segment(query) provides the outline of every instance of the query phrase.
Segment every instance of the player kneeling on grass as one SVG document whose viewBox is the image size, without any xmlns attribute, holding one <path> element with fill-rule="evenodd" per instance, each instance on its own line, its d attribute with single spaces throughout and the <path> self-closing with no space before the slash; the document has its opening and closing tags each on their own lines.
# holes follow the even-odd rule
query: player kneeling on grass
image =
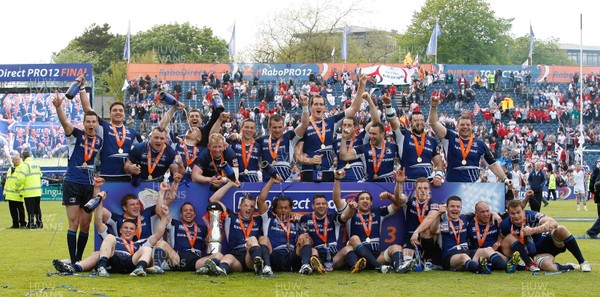
<svg viewBox="0 0 600 297">
<path fill-rule="evenodd" d="M 136 222 L 131 220 L 125 220 L 121 226 L 120 231 L 121 236 L 117 238 L 113 235 L 107 234 L 107 227 L 102 221 L 102 201 L 106 196 L 106 192 L 101 192 L 97 194 L 102 198 L 94 214 L 96 227 L 100 235 L 103 239 L 100 250 L 93 253 L 87 258 L 72 265 L 58 260 L 53 260 L 53 264 L 57 271 L 67 274 L 73 274 L 77 272 L 92 271 L 95 267 L 100 277 L 109 277 L 109 272 L 114 273 L 128 273 L 132 276 L 146 276 L 146 266 L 152 263 L 152 246 L 156 244 L 163 235 L 167 224 L 170 219 L 168 212 L 168 207 L 165 206 L 156 210 L 162 214 L 160 222 L 155 233 L 145 241 L 140 241 L 134 242 L 133 238 L 136 232 Z"/>
<path fill-rule="evenodd" d="M 395 177 L 397 182 L 395 187 L 394 194 L 384 192 L 380 194 L 380 200 L 389 199 L 392 203 L 386 207 L 382 208 L 372 208 L 373 204 L 373 199 L 370 193 L 366 191 L 361 192 L 357 194 L 357 201 L 352 201 L 347 203 L 341 199 L 340 180 L 345 176 L 345 171 L 342 169 L 335 172 L 335 179 L 333 193 L 333 198 L 338 210 L 343 209 L 339 217 L 339 221 L 346 224 L 346 229 L 348 230 L 350 238 L 348 242 L 348 246 L 352 247 L 357 255 L 366 259 L 367 267 L 378 270 L 383 273 L 395 271 L 400 273 L 412 269 L 412 261 L 403 263 L 402 248 L 399 244 L 393 244 L 384 251 L 379 252 L 380 240 L 380 229 L 385 219 L 400 211 L 408 199 L 406 195 L 402 194 L 402 184 L 406 179 L 404 169 L 396 170 Z"/>
<path fill-rule="evenodd" d="M 509 217 L 503 220 L 500 227 L 502 233 L 505 237 L 505 241 L 502 248 L 506 251 L 520 249 L 519 253 L 526 253 L 534 257 L 535 264 L 529 263 L 530 271 L 532 266 L 537 267 L 542 270 L 551 272 L 575 270 L 580 270 L 583 272 L 591 272 L 591 265 L 584 258 L 576 240 L 568 230 L 563 226 L 558 224 L 553 218 L 546 216 L 541 213 L 524 209 L 524 202 L 517 200 L 510 200 L 507 206 Z M 569 263 L 562 265 L 555 262 L 555 256 L 566 251 L 567 249 L 577 260 L 579 264 Z M 526 245 L 526 250 L 522 247 Z"/>
</svg>

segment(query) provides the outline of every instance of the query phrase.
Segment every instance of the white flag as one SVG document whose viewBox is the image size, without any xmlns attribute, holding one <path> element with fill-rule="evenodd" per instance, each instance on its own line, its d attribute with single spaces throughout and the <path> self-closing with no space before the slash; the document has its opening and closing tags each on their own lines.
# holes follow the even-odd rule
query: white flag
<svg viewBox="0 0 600 297">
<path fill-rule="evenodd" d="M 129 85 L 128 81 L 127 80 L 126 78 L 124 81 L 124 83 L 122 87 L 121 91 L 124 91 L 128 89 Z"/>
<path fill-rule="evenodd" d="M 522 65 L 522 67 L 523 69 L 528 67 L 529 65 L 529 59 L 527 59 Z"/>
<path fill-rule="evenodd" d="M 332 50 L 331 55 L 331 57 L 334 57 L 335 53 L 335 46 Z"/>
</svg>

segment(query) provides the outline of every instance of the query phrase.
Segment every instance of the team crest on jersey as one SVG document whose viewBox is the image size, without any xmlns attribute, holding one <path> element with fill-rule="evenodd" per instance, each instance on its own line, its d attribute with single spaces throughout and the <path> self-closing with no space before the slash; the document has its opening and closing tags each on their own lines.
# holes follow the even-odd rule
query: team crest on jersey
<svg viewBox="0 0 600 297">
<path fill-rule="evenodd" d="M 389 155 L 390 153 L 391 155 L 391 150 L 388 148 L 386 148 L 386 152 L 385 153 Z"/>
</svg>

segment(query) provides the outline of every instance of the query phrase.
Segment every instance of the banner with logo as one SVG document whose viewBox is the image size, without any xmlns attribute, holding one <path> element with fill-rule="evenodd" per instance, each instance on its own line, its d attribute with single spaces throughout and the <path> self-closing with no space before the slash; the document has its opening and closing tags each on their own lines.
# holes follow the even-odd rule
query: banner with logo
<svg viewBox="0 0 600 297">
<path fill-rule="evenodd" d="M 481 200 L 485 201 L 489 204 L 492 211 L 504 210 L 504 185 L 500 183 L 444 183 L 441 187 L 432 189 L 432 200 L 439 203 L 444 203 L 449 196 L 460 196 L 463 200 L 463 212 L 473 212 L 475 203 Z M 272 187 L 267 200 L 268 206 L 276 195 L 284 195 L 293 199 L 292 211 L 303 214 L 312 212 L 312 197 L 316 194 L 323 194 L 328 198 L 330 211 L 336 211 L 332 198 L 333 183 L 284 183 Z M 103 188 L 109 194 L 103 205 L 113 213 L 122 214 L 120 199 L 127 194 L 133 193 L 137 195 L 144 208 L 154 206 L 158 198 L 159 183 L 143 183 L 138 188 L 128 183 L 107 182 Z M 201 217 L 205 214 L 209 199 L 212 194 L 208 186 L 194 183 L 180 185 L 177 196 L 170 208 L 170 216 L 179 219 L 179 211 L 184 202 L 190 202 L 196 210 L 196 223 L 202 223 Z M 365 190 L 372 194 L 373 200 L 373 207 L 381 207 L 389 205 L 390 201 L 383 201 L 378 198 L 380 193 L 385 191 L 393 193 L 395 183 L 342 183 L 342 200 L 355 199 L 358 193 Z M 406 233 L 404 212 L 400 212 L 384 220 L 381 231 L 381 243 L 383 249 L 394 243 L 402 244 Z M 250 194 L 257 198 L 264 184 L 262 183 L 243 183 L 240 188 L 231 189 L 221 200 L 229 210 L 237 212 L 239 203 L 245 194 Z M 411 197 L 414 190 L 414 183 L 404 183 L 404 193 Z M 101 242 L 98 235 L 95 246 L 97 251 Z"/>
<path fill-rule="evenodd" d="M 72 81 L 81 75 L 86 75 L 86 79 L 91 79 L 92 73 L 92 64 L 15 64 L 13 65 L 0 65 L 0 82 L 30 82 L 34 81 L 38 82 L 59 81 Z"/>
</svg>

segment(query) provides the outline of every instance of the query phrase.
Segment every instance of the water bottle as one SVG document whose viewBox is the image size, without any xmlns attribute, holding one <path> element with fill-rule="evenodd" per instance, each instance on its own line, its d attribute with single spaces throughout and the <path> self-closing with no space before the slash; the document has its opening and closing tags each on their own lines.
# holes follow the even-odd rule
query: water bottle
<svg viewBox="0 0 600 297">
<path fill-rule="evenodd" d="M 218 166 L 225 174 L 226 177 L 230 180 L 235 182 L 237 180 L 234 171 L 229 164 L 225 161 L 218 165 Z"/>
<path fill-rule="evenodd" d="M 84 210 L 86 213 L 90 213 L 94 211 L 98 206 L 99 205 L 102 198 L 100 196 L 96 196 L 88 201 L 84 206 Z"/>
<path fill-rule="evenodd" d="M 261 170 L 268 176 L 272 178 L 275 178 L 277 175 L 278 174 L 274 167 L 271 166 L 268 161 L 261 161 L 260 166 Z"/>
<path fill-rule="evenodd" d="M 178 100 L 172 95 L 164 91 L 161 91 L 158 95 L 160 102 L 161 100 L 164 104 L 171 105 L 176 105 L 178 104 Z"/>
<path fill-rule="evenodd" d="M 213 95 L 212 102 L 216 113 L 218 114 L 222 113 L 225 109 L 223 102 L 223 101 L 220 95 Z"/>
<path fill-rule="evenodd" d="M 81 80 L 77 79 L 72 83 L 65 94 L 65 97 L 70 100 L 71 100 L 78 94 L 81 89 L 80 87 L 81 83 Z"/>
<path fill-rule="evenodd" d="M 333 262 L 329 248 L 327 248 L 326 257 L 324 264 L 324 269 L 326 272 L 330 272 L 333 271 Z"/>
</svg>

